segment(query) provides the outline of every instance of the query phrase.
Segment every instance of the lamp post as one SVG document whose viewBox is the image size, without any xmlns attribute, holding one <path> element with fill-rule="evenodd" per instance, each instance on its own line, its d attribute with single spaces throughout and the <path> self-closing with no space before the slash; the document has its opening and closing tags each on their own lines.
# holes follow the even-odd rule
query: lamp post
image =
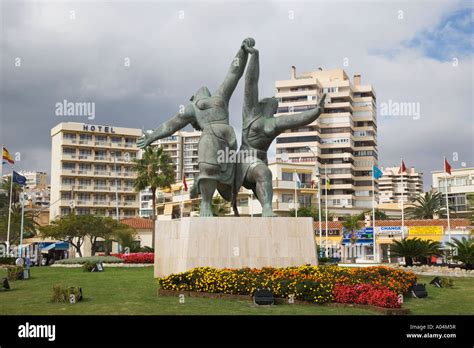
<svg viewBox="0 0 474 348">
<path fill-rule="evenodd" d="M 315 161 L 315 174 L 317 178 L 318 184 L 318 195 L 317 193 L 318 198 L 319 228 L 319 245 L 320 253 L 319 253 L 321 258 L 323 257 L 322 240 L 322 225 L 321 216 L 322 218 L 321 211 L 321 179 L 318 166 L 317 163 L 317 156 L 313 150 L 308 146 L 306 148 L 313 154 Z"/>
</svg>

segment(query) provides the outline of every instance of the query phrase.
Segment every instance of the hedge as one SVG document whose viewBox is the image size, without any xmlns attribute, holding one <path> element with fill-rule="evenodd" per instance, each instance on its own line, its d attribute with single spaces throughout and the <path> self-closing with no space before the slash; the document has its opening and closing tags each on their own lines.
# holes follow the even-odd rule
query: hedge
<svg viewBox="0 0 474 348">
<path fill-rule="evenodd" d="M 91 257 L 87 257 L 71 258 L 59 260 L 54 263 L 59 264 L 83 264 L 88 262 L 95 263 L 99 262 L 108 263 L 123 263 L 123 260 L 119 258 L 112 256 L 93 256 Z"/>
</svg>

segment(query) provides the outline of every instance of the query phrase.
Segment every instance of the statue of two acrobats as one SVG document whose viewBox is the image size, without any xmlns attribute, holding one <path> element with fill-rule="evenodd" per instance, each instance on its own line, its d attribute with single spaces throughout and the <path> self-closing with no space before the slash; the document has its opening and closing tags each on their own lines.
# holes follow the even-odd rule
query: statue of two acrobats
<svg viewBox="0 0 474 348">
<path fill-rule="evenodd" d="M 216 189 L 223 198 L 232 203 L 235 215 L 238 215 L 236 200 L 241 186 L 252 190 L 262 206 L 262 216 L 275 216 L 272 210 L 273 191 L 272 186 L 272 174 L 268 167 L 267 151 L 273 141 L 278 135 L 286 130 L 307 125 L 316 120 L 324 110 L 325 93 L 316 108 L 299 113 L 274 117 L 278 107 L 277 99 L 272 97 L 259 100 L 258 95 L 259 63 L 259 52 L 255 47 L 255 39 L 247 38 L 242 43 L 223 82 L 212 95 L 207 87 L 200 87 L 191 98 L 189 103 L 174 116 L 149 134 L 145 135 L 137 141 L 140 148 L 145 148 L 155 141 L 169 136 L 189 124 L 202 132 L 198 147 L 199 174 L 191 190 L 191 198 L 201 194 L 200 217 L 213 217 L 211 206 Z M 222 156 L 217 156 L 224 151 L 237 151 L 237 144 L 235 132 L 229 124 L 229 101 L 246 67 L 249 54 L 250 56 L 245 78 L 244 99 L 242 114 L 242 142 L 236 157 L 240 160 L 236 163 L 227 160 L 222 162 Z"/>
</svg>

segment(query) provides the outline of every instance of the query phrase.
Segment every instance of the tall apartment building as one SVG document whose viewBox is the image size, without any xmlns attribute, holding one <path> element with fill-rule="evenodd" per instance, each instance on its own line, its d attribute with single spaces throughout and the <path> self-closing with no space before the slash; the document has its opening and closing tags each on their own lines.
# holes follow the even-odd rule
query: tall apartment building
<svg viewBox="0 0 474 348">
<path fill-rule="evenodd" d="M 20 174 L 26 178 L 27 182 L 26 186 L 29 188 L 46 188 L 47 186 L 47 174 L 46 172 L 38 171 L 20 171 L 19 174 Z"/>
<path fill-rule="evenodd" d="M 180 183 L 183 179 L 184 175 L 188 183 L 194 179 L 199 172 L 198 163 L 198 144 L 201 134 L 199 131 L 179 131 L 171 136 L 156 141 L 151 145 L 156 146 L 161 146 L 163 149 L 171 158 L 175 174 L 175 181 Z M 151 193 L 149 189 L 141 192 L 140 195 L 140 217 L 146 217 L 151 215 L 152 209 Z M 163 203 L 164 201 L 164 192 L 159 191 L 157 194 L 157 201 Z"/>
<path fill-rule="evenodd" d="M 133 185 L 136 174 L 132 169 L 132 160 L 139 156 L 139 150 L 135 141 L 143 134 L 140 129 L 118 127 L 106 125 L 93 125 L 71 122 L 62 122 L 51 129 L 52 145 L 51 174 L 51 196 L 50 219 L 54 220 L 57 216 L 71 213 L 73 209 L 76 214 L 89 214 L 116 217 L 116 206 L 119 210 L 119 218 L 138 216 L 139 208 L 138 194 L 134 190 Z"/>
<path fill-rule="evenodd" d="M 443 196 L 446 192 L 446 178 L 448 181 L 448 200 L 450 208 L 454 208 L 454 211 L 461 216 L 467 215 L 469 211 L 468 200 L 468 195 L 474 195 L 474 168 L 461 168 L 457 169 L 451 169 L 451 175 L 445 175 L 444 171 L 432 171 L 432 186 L 434 191 L 443 193 Z M 445 199 L 443 199 L 443 204 L 445 204 Z"/>
<path fill-rule="evenodd" d="M 276 96 L 279 100 L 278 116 L 298 113 L 316 107 L 323 93 L 327 94 L 324 113 L 314 122 L 306 126 L 286 132 L 277 137 L 276 146 L 276 161 L 287 160 L 292 163 L 317 163 L 324 184 L 325 171 L 330 179 L 330 188 L 328 192 L 328 207 L 366 209 L 371 207 L 373 193 L 371 172 L 373 164 L 377 165 L 377 137 L 376 96 L 372 85 L 361 85 L 361 75 L 355 75 L 352 82 L 343 69 L 321 70 L 296 75 L 296 68 L 292 67 L 290 80 L 276 81 Z"/>
<path fill-rule="evenodd" d="M 406 202 L 415 197 L 423 193 L 423 173 L 416 172 L 415 168 L 407 168 L 406 172 L 402 174 L 399 174 L 399 167 L 388 167 L 384 168 L 382 167 L 383 176 L 379 180 L 379 203 L 400 203 L 403 193 L 403 201 Z M 402 177 L 403 179 L 403 188 L 402 185 Z"/>
</svg>

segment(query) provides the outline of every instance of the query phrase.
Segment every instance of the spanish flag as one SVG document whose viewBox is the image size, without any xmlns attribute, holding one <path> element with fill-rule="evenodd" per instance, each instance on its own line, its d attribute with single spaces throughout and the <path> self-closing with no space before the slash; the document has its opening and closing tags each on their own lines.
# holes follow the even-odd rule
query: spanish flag
<svg viewBox="0 0 474 348">
<path fill-rule="evenodd" d="M 14 164 L 14 161 L 8 150 L 3 146 L 2 147 L 2 164 L 6 163 L 7 162 L 11 164 Z"/>
</svg>

